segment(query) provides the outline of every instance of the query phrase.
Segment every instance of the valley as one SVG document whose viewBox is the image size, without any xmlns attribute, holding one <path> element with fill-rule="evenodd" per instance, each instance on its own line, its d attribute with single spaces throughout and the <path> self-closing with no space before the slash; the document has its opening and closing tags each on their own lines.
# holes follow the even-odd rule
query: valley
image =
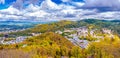
<svg viewBox="0 0 120 58">
<path fill-rule="evenodd" d="M 8 55 L 12 56 L 15 54 L 9 55 L 10 51 L 14 51 L 16 53 L 17 51 L 17 55 L 20 57 L 19 55 L 22 53 L 26 53 L 22 56 L 25 56 L 27 54 L 29 55 L 27 57 L 35 58 L 39 57 L 44 58 L 52 57 L 50 58 L 59 58 L 63 57 L 68 58 L 95 58 L 93 57 L 97 58 L 100 56 L 103 58 L 118 58 L 120 57 L 119 52 L 120 44 L 119 46 L 120 38 L 119 26 L 120 22 L 112 21 L 101 20 L 91 19 L 84 19 L 86 20 L 76 21 L 66 21 L 66 20 L 55 22 L 43 24 L 37 24 L 34 26 L 27 29 L 15 31 L 14 32 L 2 33 L 0 35 L 1 35 L 0 44 L 0 51 L 3 52 L 4 50 L 4 52 L 8 51 Z M 0 55 L 4 57 L 6 56 Z M 18 52 L 21 51 L 21 53 Z M 16 57 L 18 56 L 14 56 Z M 24 58 L 26 57 L 22 57 Z M 29 53 L 31 54 L 28 54 Z"/>
</svg>

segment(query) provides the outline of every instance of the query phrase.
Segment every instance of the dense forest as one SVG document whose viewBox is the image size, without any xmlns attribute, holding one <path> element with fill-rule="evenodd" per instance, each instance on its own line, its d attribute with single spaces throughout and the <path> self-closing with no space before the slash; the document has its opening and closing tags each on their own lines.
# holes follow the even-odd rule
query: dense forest
<svg viewBox="0 0 120 58">
<path fill-rule="evenodd" d="M 10 45 L 1 45 L 0 47 L 1 51 L 0 52 L 3 52 L 0 57 L 7 58 L 11 57 L 11 58 L 13 57 L 18 58 L 16 57 L 21 58 L 27 58 L 25 57 L 29 58 L 33 58 L 31 57 L 36 58 L 48 58 L 46 57 L 60 58 L 61 56 L 66 57 L 75 57 L 77 54 L 78 56 L 81 51 L 81 49 L 79 47 L 75 46 L 69 41 L 65 38 L 60 35 L 56 34 L 52 32 L 47 32 L 43 34 L 41 34 L 41 35 L 29 38 L 23 42 L 21 43 Z M 25 53 L 21 55 L 23 56 L 20 56 L 22 52 L 23 53 Z M 74 50 L 77 49 L 79 50 Z M 6 55 L 8 56 L 5 56 Z"/>
<path fill-rule="evenodd" d="M 72 43 L 62 36 L 58 34 L 56 34 L 52 32 L 46 32 L 38 36 L 30 37 L 32 38 L 27 38 L 24 42 L 16 44 L 8 45 L 0 45 L 0 50 L 1 48 L 0 53 L 1 51 L 0 57 L 7 58 L 11 57 L 12 58 L 50 58 L 48 57 L 55 58 L 62 58 L 60 57 L 69 58 L 119 58 L 120 56 L 120 51 L 119 53 L 120 49 L 120 39 L 119 37 L 115 37 L 113 41 L 112 39 L 105 37 L 107 38 L 105 38 L 99 42 L 93 42 L 87 47 L 89 48 L 83 49 L 78 46 L 73 45 Z"/>
</svg>

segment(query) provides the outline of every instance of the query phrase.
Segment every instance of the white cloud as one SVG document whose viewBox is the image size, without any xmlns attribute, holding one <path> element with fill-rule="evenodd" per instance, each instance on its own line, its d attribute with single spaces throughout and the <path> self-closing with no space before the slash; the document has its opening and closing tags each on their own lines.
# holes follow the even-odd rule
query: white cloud
<svg viewBox="0 0 120 58">
<path fill-rule="evenodd" d="M 32 4 L 32 3 L 24 9 L 21 10 L 17 9 L 15 8 L 17 7 L 13 7 L 13 5 L 6 9 L 0 10 L 0 19 L 19 19 L 17 20 L 22 19 L 27 19 L 34 20 L 32 19 L 37 20 L 45 20 L 43 21 L 52 20 L 62 20 L 66 19 L 75 20 L 88 18 L 92 18 L 105 19 L 119 19 L 120 17 L 120 13 L 119 11 L 105 12 L 98 12 L 98 9 L 91 9 L 93 10 L 87 9 L 76 9 L 76 7 L 74 6 L 62 4 L 58 5 L 53 2 L 50 0 L 45 0 L 40 6 Z M 74 3 L 79 6 L 83 6 L 84 4 L 85 3 L 73 2 Z M 86 0 L 87 2 L 89 1 L 87 0 Z M 94 0 L 90 0 L 92 1 Z"/>
<path fill-rule="evenodd" d="M 40 7 L 45 10 L 52 9 L 59 9 L 59 6 L 50 0 L 46 0 L 42 2 Z"/>
<path fill-rule="evenodd" d="M 39 11 L 40 9 L 40 7 L 36 5 L 30 4 L 25 10 L 25 11 L 32 12 Z"/>
<path fill-rule="evenodd" d="M 39 9 L 41 8 L 37 6 L 33 6 L 32 4 L 30 5 L 25 9 L 23 10 L 19 10 L 15 8 L 12 6 L 11 6 L 7 9 L 0 10 L 0 18 L 3 19 L 31 19 L 35 18 L 44 17 L 44 15 L 49 14 L 44 11 Z M 31 8 L 32 6 L 32 10 Z"/>
<path fill-rule="evenodd" d="M 102 19 L 112 20 L 117 19 L 119 20 L 120 16 L 120 12 L 116 11 L 117 12 L 106 12 L 98 13 L 90 15 L 86 15 L 88 16 L 84 15 L 83 14 L 82 19 L 89 18 Z"/>
<path fill-rule="evenodd" d="M 80 7 L 84 5 L 86 3 L 80 2 L 70 2 L 73 4 Z"/>
<path fill-rule="evenodd" d="M 70 0 L 62 0 L 62 2 L 68 2 L 72 0 Z"/>
<path fill-rule="evenodd" d="M 19 15 L 20 13 L 20 11 L 12 6 L 11 6 L 7 9 L 0 10 L 0 13 L 12 15 L 14 14 Z"/>
<path fill-rule="evenodd" d="M 29 12 L 25 14 L 24 15 L 24 16 L 33 17 L 43 17 L 49 13 L 43 12 L 45 11 L 39 10 L 41 11 Z"/>
</svg>

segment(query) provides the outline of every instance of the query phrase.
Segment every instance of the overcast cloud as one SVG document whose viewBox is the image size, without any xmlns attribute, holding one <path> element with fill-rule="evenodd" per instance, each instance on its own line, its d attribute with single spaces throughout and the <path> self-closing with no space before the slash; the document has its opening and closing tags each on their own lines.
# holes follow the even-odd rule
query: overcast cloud
<svg viewBox="0 0 120 58">
<path fill-rule="evenodd" d="M 92 9 L 96 8 L 100 10 L 111 11 L 119 11 L 120 9 L 120 0 L 84 0 L 85 2 L 84 6 L 82 6 L 88 9 Z"/>
</svg>

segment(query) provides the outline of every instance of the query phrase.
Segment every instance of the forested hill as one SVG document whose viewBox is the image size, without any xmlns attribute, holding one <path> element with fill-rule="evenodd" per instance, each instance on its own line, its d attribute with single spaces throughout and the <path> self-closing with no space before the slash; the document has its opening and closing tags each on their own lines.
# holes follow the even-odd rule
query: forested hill
<svg viewBox="0 0 120 58">
<path fill-rule="evenodd" d="M 0 47 L 0 57 L 7 58 L 11 57 L 14 58 L 63 58 L 61 57 L 66 58 L 120 58 L 120 37 L 116 35 L 117 34 L 119 33 L 120 35 L 120 24 L 119 20 L 118 22 L 114 20 L 112 21 L 101 20 L 91 19 L 84 19 L 86 20 L 74 21 L 67 21 L 65 20 L 57 22 L 50 23 L 44 24 L 40 24 L 32 28 L 22 31 L 11 33 L 9 34 L 11 35 L 15 35 L 16 37 L 23 36 L 28 36 L 25 40 L 14 44 L 1 44 Z M 15 39 L 8 38 L 8 40 L 4 40 L 4 42 L 15 40 Z M 110 30 L 110 33 L 108 31 L 107 33 L 105 32 Z M 100 29 L 104 29 L 103 31 Z M 88 45 L 85 47 L 83 46 Z M 105 31 L 104 33 L 102 32 Z M 112 28 L 112 32 L 111 30 Z M 113 34 L 114 32 L 115 34 Z M 31 35 L 32 34 L 34 35 Z"/>
<path fill-rule="evenodd" d="M 59 30 L 62 29 L 60 30 L 67 28 L 76 28 L 84 26 L 90 27 L 94 28 L 99 29 L 105 28 L 113 30 L 115 33 L 119 33 L 120 35 L 120 21 L 118 20 L 119 21 L 115 20 L 107 21 L 108 20 L 104 20 L 90 19 L 83 19 L 85 20 L 75 21 L 69 21 L 63 20 L 65 21 L 56 22 L 48 24 L 46 24 L 38 25 L 31 29 L 33 32 L 40 32 L 53 31 Z"/>
<path fill-rule="evenodd" d="M 95 28 L 99 28 L 97 29 L 106 28 L 113 30 L 115 32 L 119 33 L 120 35 L 120 20 L 103 20 L 89 19 L 85 19 L 87 20 L 82 20 L 77 22 L 78 27 L 79 26 L 82 25 L 83 26 L 87 26 L 92 25 L 94 29 Z"/>
<path fill-rule="evenodd" d="M 105 20 L 91 19 L 83 19 L 85 20 L 75 21 L 68 21 L 66 20 L 55 22 L 44 24 L 39 24 L 34 27 L 21 32 L 22 31 L 18 32 L 12 33 L 11 34 L 19 35 L 17 36 L 22 35 L 22 36 L 25 35 L 23 36 L 28 35 L 31 33 L 39 33 L 50 32 L 50 31 L 54 32 L 58 30 L 62 30 L 68 28 L 76 28 L 86 26 L 86 27 L 100 30 L 103 28 L 106 28 L 111 30 L 114 31 L 115 34 L 120 34 L 120 21 L 118 20 L 113 20 L 109 21 L 111 20 L 107 21 L 109 20 Z"/>
</svg>

